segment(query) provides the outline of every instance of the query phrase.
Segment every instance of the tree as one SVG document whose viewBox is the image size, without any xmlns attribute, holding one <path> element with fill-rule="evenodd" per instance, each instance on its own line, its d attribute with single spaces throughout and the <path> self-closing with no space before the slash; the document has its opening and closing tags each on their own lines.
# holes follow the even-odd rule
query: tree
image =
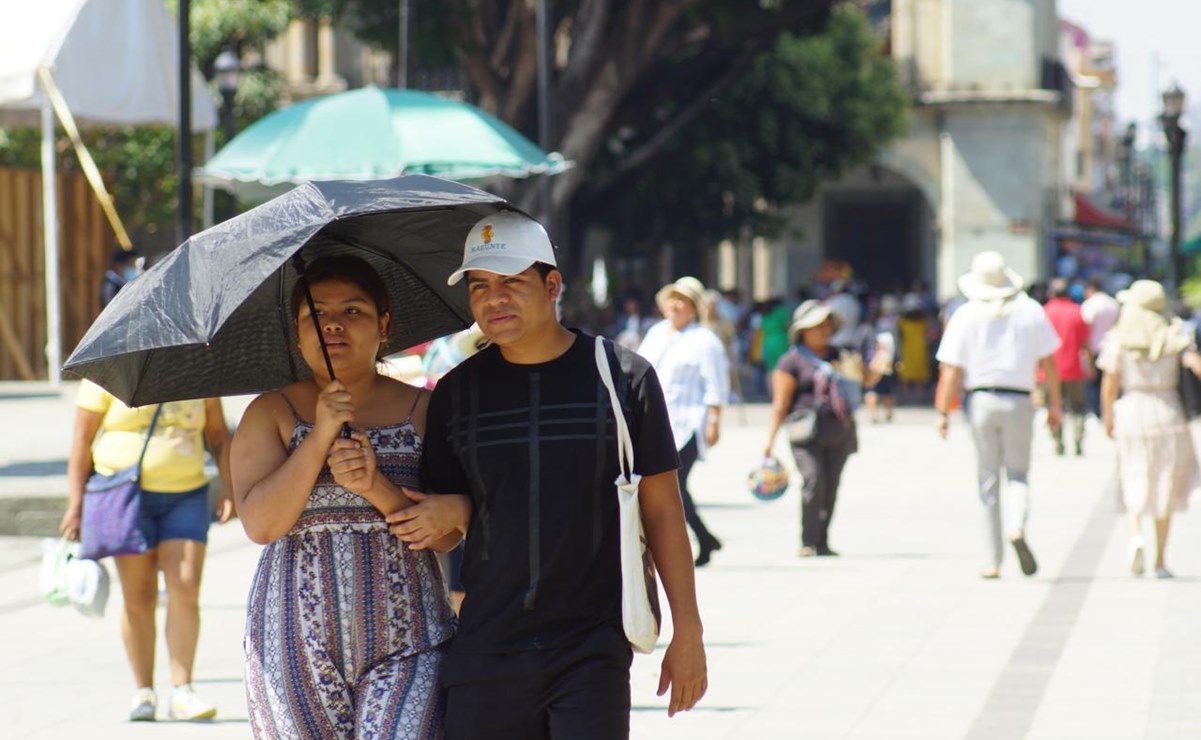
<svg viewBox="0 0 1201 740">
<path fill-rule="evenodd" d="M 846 8 L 835 11 L 822 31 L 804 36 L 786 33 L 726 93 L 701 106 L 703 111 L 673 134 L 645 161 L 629 155 L 662 131 L 614 139 L 612 149 L 601 151 L 590 178 L 576 197 L 575 210 L 605 224 L 621 245 L 657 244 L 669 239 L 678 244 L 712 245 L 725 238 L 738 240 L 744 228 L 757 235 L 772 235 L 783 226 L 780 206 L 809 200 L 820 183 L 873 156 L 882 146 L 905 130 L 907 94 L 898 81 L 893 63 L 879 51 L 879 43 L 860 12 Z"/>
<path fill-rule="evenodd" d="M 631 132 L 673 131 L 696 116 L 705 103 L 745 73 L 760 54 L 771 48 L 784 30 L 804 34 L 821 25 L 835 0 L 557 0 L 549 3 L 554 65 L 548 145 L 576 163 L 575 168 L 551 179 L 551 211 L 562 212 L 593 172 L 592 164 L 602 146 L 614 136 L 616 126 Z M 528 134 L 536 134 L 536 3 L 522 0 L 411 0 L 418 29 L 445 29 L 438 38 L 418 37 L 413 46 L 418 50 L 452 49 L 471 80 L 477 103 Z M 368 19 L 368 23 L 350 20 L 353 28 L 370 27 L 363 37 L 385 45 L 397 26 L 397 0 L 303 0 L 313 8 L 337 17 Z M 628 151 L 629 162 L 612 162 L 612 168 L 633 169 L 650 160 L 670 136 L 645 136 L 641 146 Z"/>
</svg>

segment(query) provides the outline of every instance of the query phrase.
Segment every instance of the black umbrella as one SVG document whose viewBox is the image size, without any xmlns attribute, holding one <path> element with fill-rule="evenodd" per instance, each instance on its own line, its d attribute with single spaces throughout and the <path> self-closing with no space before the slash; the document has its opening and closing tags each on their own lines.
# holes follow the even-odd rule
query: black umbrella
<svg viewBox="0 0 1201 740">
<path fill-rule="evenodd" d="M 465 238 L 476 221 L 509 206 L 503 199 L 472 187 L 434 177 L 415 175 L 380 181 L 313 182 L 299 187 L 233 219 L 195 235 L 149 271 L 125 287 L 99 316 L 64 366 L 66 373 L 94 381 L 131 406 L 191 398 L 256 393 L 276 389 L 311 374 L 298 349 L 290 298 L 298 276 L 294 255 L 307 262 L 321 255 L 352 254 L 373 265 L 389 289 L 393 316 L 385 352 L 395 352 L 465 328 L 472 322 L 465 285 L 446 286 L 447 277 L 460 265 Z"/>
</svg>

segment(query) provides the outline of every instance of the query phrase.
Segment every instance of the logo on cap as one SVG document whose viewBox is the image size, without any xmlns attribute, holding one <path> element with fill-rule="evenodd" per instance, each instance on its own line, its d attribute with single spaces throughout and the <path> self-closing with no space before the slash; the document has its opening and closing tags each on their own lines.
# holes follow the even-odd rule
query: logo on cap
<svg viewBox="0 0 1201 740">
<path fill-rule="evenodd" d="M 482 228 L 481 233 L 481 237 L 484 244 L 490 244 L 493 236 L 493 227 L 491 224 L 487 224 Z"/>
</svg>

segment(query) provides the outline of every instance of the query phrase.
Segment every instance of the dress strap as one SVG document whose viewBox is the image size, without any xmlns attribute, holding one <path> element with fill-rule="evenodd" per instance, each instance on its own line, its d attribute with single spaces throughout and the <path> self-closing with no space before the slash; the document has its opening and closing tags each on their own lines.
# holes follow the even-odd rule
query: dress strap
<svg viewBox="0 0 1201 740">
<path fill-rule="evenodd" d="M 407 423 L 411 421 L 419 403 L 425 391 L 422 389 L 418 388 L 416 396 L 406 418 L 403 423 Z"/>
<path fill-rule="evenodd" d="M 289 408 L 295 420 L 300 423 L 307 423 L 299 414 L 291 400 L 281 391 L 279 394 L 283 399 Z"/>
</svg>

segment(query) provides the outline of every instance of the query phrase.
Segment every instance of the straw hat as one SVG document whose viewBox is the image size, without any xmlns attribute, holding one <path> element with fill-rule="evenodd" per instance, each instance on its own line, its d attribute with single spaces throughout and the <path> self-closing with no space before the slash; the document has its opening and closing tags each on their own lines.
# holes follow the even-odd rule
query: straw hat
<svg viewBox="0 0 1201 740">
<path fill-rule="evenodd" d="M 662 311 L 666 301 L 673 295 L 679 295 L 692 303 L 696 313 L 700 315 L 706 299 L 706 289 L 702 282 L 693 276 L 682 277 L 660 289 L 656 295 L 656 302 Z"/>
<path fill-rule="evenodd" d="M 1136 306 L 1159 313 L 1165 313 L 1168 305 L 1166 292 L 1161 284 L 1155 281 L 1142 279 L 1134 281 L 1128 288 L 1117 293 L 1116 298 L 1119 304 Z"/>
<path fill-rule="evenodd" d="M 1128 289 L 1119 292 L 1116 298 L 1122 306 L 1117 323 L 1112 330 L 1120 347 L 1145 354 L 1149 360 L 1155 361 L 1167 354 L 1175 354 L 1187 348 L 1191 342 L 1182 322 L 1167 315 L 1168 303 L 1166 292 L 1160 283 L 1150 280 L 1135 280 Z"/>
<path fill-rule="evenodd" d="M 958 285 L 963 294 L 970 300 L 991 301 L 1003 301 L 1019 293 L 1022 289 L 1023 282 L 1021 277 L 1005 265 L 1004 258 L 996 251 L 986 251 L 978 254 L 973 258 L 971 270 L 959 278 Z"/>
<path fill-rule="evenodd" d="M 816 299 L 810 299 L 801 304 L 793 313 L 792 322 L 789 328 L 789 335 L 795 341 L 802 331 L 816 327 L 828 320 L 831 322 L 833 332 L 837 332 L 843 324 L 843 319 L 827 305 Z"/>
</svg>

